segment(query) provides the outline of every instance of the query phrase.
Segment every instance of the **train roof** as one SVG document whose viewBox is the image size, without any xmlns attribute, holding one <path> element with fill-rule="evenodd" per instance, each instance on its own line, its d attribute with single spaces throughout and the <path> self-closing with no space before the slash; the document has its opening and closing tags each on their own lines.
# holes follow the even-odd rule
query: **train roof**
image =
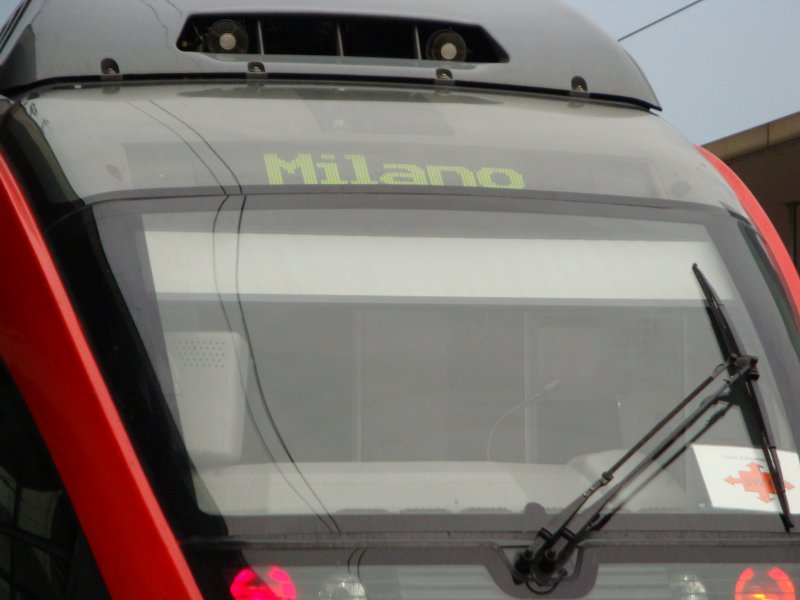
<svg viewBox="0 0 800 600">
<path fill-rule="evenodd" d="M 211 3 L 207 0 L 156 0 L 133 2 L 126 0 L 25 0 L 0 33 L 0 92 L 9 95 L 51 82 L 111 78 L 121 79 L 215 77 L 308 78 L 429 81 L 434 84 L 523 89 L 559 95 L 574 95 L 619 101 L 650 109 L 660 109 L 656 95 L 636 63 L 619 43 L 575 10 L 558 0 L 351 0 L 240 0 Z M 442 54 L 430 45 L 452 41 L 452 31 L 460 37 Z"/>
</svg>

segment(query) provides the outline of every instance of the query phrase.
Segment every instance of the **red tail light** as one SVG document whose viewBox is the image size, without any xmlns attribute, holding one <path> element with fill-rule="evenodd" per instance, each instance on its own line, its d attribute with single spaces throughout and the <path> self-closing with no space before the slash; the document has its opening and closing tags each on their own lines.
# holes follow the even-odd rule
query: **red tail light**
<svg viewBox="0 0 800 600">
<path fill-rule="evenodd" d="M 796 600 L 795 587 L 791 579 L 786 572 L 776 567 L 769 570 L 755 570 L 749 567 L 741 573 L 735 587 L 735 600 Z"/>
<path fill-rule="evenodd" d="M 265 570 L 262 577 L 249 567 L 240 571 L 236 576 L 230 587 L 230 592 L 234 600 L 296 600 L 296 589 L 288 573 L 275 565 Z"/>
</svg>

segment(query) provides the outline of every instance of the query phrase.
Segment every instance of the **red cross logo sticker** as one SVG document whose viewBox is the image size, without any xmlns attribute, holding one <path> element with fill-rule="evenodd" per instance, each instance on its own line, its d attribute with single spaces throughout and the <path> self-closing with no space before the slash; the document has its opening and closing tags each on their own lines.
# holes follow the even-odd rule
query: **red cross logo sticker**
<svg viewBox="0 0 800 600">
<path fill-rule="evenodd" d="M 758 498 L 765 503 L 769 503 L 771 499 L 771 495 L 775 495 L 776 491 L 771 477 L 768 472 L 761 471 L 761 466 L 754 462 L 750 462 L 747 466 L 749 470 L 738 471 L 739 479 L 729 476 L 723 480 L 731 485 L 742 485 L 744 492 L 757 494 Z M 785 487 L 788 492 L 795 487 L 792 484 L 785 480 Z"/>
</svg>

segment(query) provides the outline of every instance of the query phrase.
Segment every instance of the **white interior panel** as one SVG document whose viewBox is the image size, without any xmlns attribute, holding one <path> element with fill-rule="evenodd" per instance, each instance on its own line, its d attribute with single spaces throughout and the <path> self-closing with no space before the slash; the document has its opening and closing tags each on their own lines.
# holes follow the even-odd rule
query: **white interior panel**
<svg viewBox="0 0 800 600">
<path fill-rule="evenodd" d="M 213 252 L 235 243 L 235 234 L 147 230 L 146 235 L 156 289 L 159 294 L 202 294 L 233 293 L 274 296 L 461 298 L 511 299 L 640 300 L 702 300 L 700 289 L 690 267 L 697 262 L 724 299 L 732 296 L 724 266 L 712 244 L 699 241 L 578 240 L 570 239 L 500 239 L 447 237 L 355 236 L 290 234 L 241 234 L 239 238 L 238 291 L 232 277 L 220 282 L 213 274 Z"/>
</svg>

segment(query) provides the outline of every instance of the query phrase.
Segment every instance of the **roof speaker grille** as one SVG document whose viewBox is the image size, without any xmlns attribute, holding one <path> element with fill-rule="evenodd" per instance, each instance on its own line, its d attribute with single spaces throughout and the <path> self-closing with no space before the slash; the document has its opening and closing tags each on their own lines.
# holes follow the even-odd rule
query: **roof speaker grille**
<svg viewBox="0 0 800 600">
<path fill-rule="evenodd" d="M 212 54 L 365 57 L 393 59 L 426 60 L 441 62 L 498 63 L 508 61 L 508 56 L 483 28 L 477 26 L 398 18 L 389 18 L 295 14 L 277 14 L 273 15 L 207 15 L 190 17 L 176 43 L 182 51 Z"/>
</svg>

